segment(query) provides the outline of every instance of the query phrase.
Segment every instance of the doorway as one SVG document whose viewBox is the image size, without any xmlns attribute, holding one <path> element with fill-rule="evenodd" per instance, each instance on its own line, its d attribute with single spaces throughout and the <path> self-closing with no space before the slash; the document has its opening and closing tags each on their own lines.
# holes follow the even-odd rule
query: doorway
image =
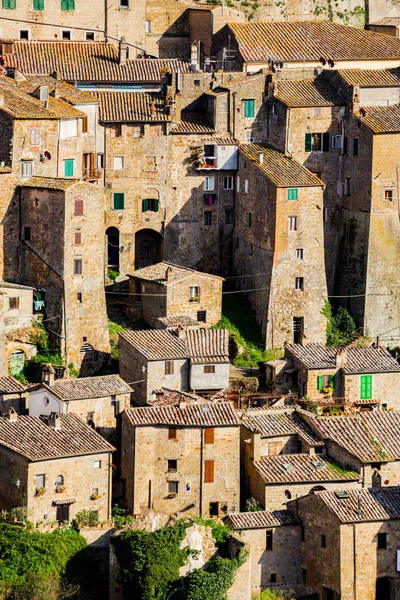
<svg viewBox="0 0 400 600">
<path fill-rule="evenodd" d="M 24 351 L 20 350 L 15 350 L 11 355 L 9 361 L 9 375 L 16 375 L 24 373 L 25 361 L 26 357 Z"/>
<path fill-rule="evenodd" d="M 304 317 L 293 317 L 293 338 L 294 344 L 302 344 L 303 340 L 304 332 Z"/>
<path fill-rule="evenodd" d="M 163 250 L 162 252 L 163 237 L 157 232 L 150 229 L 144 229 L 139 231 L 135 235 L 135 269 L 140 269 L 157 263 L 162 261 Z"/>
<path fill-rule="evenodd" d="M 119 263 L 119 255 L 120 237 L 119 230 L 115 227 L 110 227 L 106 230 L 107 246 L 107 267 L 116 271 L 119 273 L 120 266 Z"/>
<path fill-rule="evenodd" d="M 61 504 L 63 505 L 58 505 L 56 509 L 56 520 L 61 523 L 65 521 L 69 521 L 69 508 L 70 508 L 68 504 Z"/>
<path fill-rule="evenodd" d="M 376 580 L 376 600 L 390 600 L 391 598 L 391 582 L 389 578 L 388 577 L 384 577 Z"/>
</svg>

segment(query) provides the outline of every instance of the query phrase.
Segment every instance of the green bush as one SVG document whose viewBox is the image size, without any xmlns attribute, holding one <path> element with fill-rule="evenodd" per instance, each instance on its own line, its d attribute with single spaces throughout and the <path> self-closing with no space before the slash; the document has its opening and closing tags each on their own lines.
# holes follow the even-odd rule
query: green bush
<svg viewBox="0 0 400 600">
<path fill-rule="evenodd" d="M 112 269 L 108 269 L 107 272 L 108 278 L 112 281 L 114 282 L 117 278 L 119 276 L 119 272 L 115 270 Z"/>
<path fill-rule="evenodd" d="M 327 318 L 326 335 L 326 342 L 327 346 L 338 346 L 345 345 L 352 341 L 354 338 L 356 328 L 355 321 L 344 307 L 339 307 L 335 315 L 333 315 L 332 306 L 327 299 L 321 313 Z"/>
<path fill-rule="evenodd" d="M 264 510 L 256 500 L 252 497 L 252 498 L 246 500 L 246 512 L 255 512 L 262 511 Z"/>
<path fill-rule="evenodd" d="M 74 522 L 77 525 L 81 525 L 84 527 L 93 527 L 99 523 L 98 515 L 98 511 L 86 510 L 85 509 L 80 511 L 75 515 Z"/>
</svg>

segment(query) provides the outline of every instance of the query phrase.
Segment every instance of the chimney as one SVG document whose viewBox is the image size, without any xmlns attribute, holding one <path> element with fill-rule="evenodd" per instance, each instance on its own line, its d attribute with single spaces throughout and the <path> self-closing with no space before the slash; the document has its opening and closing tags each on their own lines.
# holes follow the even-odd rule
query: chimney
<svg viewBox="0 0 400 600">
<path fill-rule="evenodd" d="M 345 347 L 341 348 L 337 350 L 335 358 L 336 366 L 340 368 L 344 366 L 346 364 L 347 360 L 347 351 Z"/>
<path fill-rule="evenodd" d="M 187 408 L 187 401 L 184 399 L 180 399 L 179 402 L 179 407 L 180 409 L 184 409 Z"/>
<path fill-rule="evenodd" d="M 361 507 L 361 494 L 358 490 L 357 495 L 357 514 L 360 515 L 362 514 Z"/>
<path fill-rule="evenodd" d="M 127 45 L 125 36 L 122 36 L 120 41 L 119 44 L 119 54 L 118 61 L 120 65 L 126 64 L 126 61 L 128 57 L 128 45 Z"/>
<path fill-rule="evenodd" d="M 264 156 L 263 152 L 259 152 L 258 159 L 259 157 L 259 164 L 262 165 L 263 163 Z"/>
<path fill-rule="evenodd" d="M 4 94 L 0 94 L 0 108 L 1 110 L 4 106 Z"/>
<path fill-rule="evenodd" d="M 51 413 L 48 419 L 48 425 L 56 430 L 60 430 L 61 428 L 61 422 L 60 415 L 57 413 L 53 413 L 55 412 Z"/>
<path fill-rule="evenodd" d="M 18 417 L 17 413 L 13 407 L 10 407 L 6 415 L 7 420 L 11 422 L 17 422 L 18 418 Z"/>
<path fill-rule="evenodd" d="M 165 277 L 165 279 L 168 283 L 171 273 L 172 275 L 172 269 L 169 265 L 166 270 Z"/>
<path fill-rule="evenodd" d="M 151 102 L 150 108 L 151 112 L 151 115 L 153 118 L 156 114 L 155 104 L 155 100 L 153 99 Z"/>
<path fill-rule="evenodd" d="M 378 348 L 379 350 L 380 346 L 380 340 L 379 336 L 377 336 L 376 341 L 376 348 Z"/>
<path fill-rule="evenodd" d="M 41 381 L 51 387 L 54 383 L 55 377 L 55 371 L 51 364 L 47 363 L 43 365 L 41 375 Z"/>
<path fill-rule="evenodd" d="M 179 325 L 176 330 L 176 334 L 179 339 L 183 339 L 186 337 L 186 333 L 185 330 L 182 325 Z"/>
</svg>

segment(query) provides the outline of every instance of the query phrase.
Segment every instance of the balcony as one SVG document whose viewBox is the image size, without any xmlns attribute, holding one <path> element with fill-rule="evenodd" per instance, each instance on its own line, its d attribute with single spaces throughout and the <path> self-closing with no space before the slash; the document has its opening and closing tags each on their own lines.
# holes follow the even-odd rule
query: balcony
<svg viewBox="0 0 400 600">
<path fill-rule="evenodd" d="M 94 169 L 90 168 L 84 168 L 83 171 L 83 175 L 82 177 L 84 181 L 98 180 L 102 177 L 103 173 L 103 169 L 101 168 Z"/>
</svg>

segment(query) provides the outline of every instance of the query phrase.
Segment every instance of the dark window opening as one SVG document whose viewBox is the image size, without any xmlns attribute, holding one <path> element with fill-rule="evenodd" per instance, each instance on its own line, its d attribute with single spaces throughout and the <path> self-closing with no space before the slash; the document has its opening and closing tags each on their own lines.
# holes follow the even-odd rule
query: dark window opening
<svg viewBox="0 0 400 600">
<path fill-rule="evenodd" d="M 86 41 L 93 41 L 95 40 L 95 36 L 94 32 L 86 32 Z"/>
<path fill-rule="evenodd" d="M 206 321 L 206 311 L 197 311 L 197 321 L 200 322 L 205 323 Z"/>
<path fill-rule="evenodd" d="M 387 534 L 385 533 L 378 533 L 378 548 L 381 549 L 387 549 Z"/>
<path fill-rule="evenodd" d="M 321 537 L 321 546 L 322 548 L 326 548 L 326 535 L 322 534 Z"/>
<path fill-rule="evenodd" d="M 177 470 L 177 460 L 175 459 L 169 459 L 168 462 L 168 472 L 176 472 Z"/>
<path fill-rule="evenodd" d="M 169 428 L 168 431 L 168 438 L 171 439 L 177 439 L 177 429 L 175 428 Z"/>
<path fill-rule="evenodd" d="M 266 550 L 271 551 L 273 550 L 273 531 L 272 529 L 266 531 Z"/>
<path fill-rule="evenodd" d="M 27 226 L 25 226 L 24 229 L 24 240 L 26 241 L 30 241 L 31 239 L 31 228 Z"/>
<path fill-rule="evenodd" d="M 218 516 L 218 502 L 210 502 L 209 505 L 209 513 L 210 517 L 215 518 L 219 517 Z"/>
<path fill-rule="evenodd" d="M 62 31 L 62 39 L 65 40 L 71 40 L 71 32 L 69 31 Z"/>
<path fill-rule="evenodd" d="M 272 583 L 276 583 L 277 579 L 277 574 L 275 573 L 271 573 L 270 578 L 270 582 Z"/>
<path fill-rule="evenodd" d="M 23 40 L 29 40 L 29 31 L 27 30 L 21 30 L 20 33 L 20 39 Z"/>
<path fill-rule="evenodd" d="M 168 484 L 168 493 L 176 495 L 178 492 L 178 482 L 169 481 Z"/>
</svg>

